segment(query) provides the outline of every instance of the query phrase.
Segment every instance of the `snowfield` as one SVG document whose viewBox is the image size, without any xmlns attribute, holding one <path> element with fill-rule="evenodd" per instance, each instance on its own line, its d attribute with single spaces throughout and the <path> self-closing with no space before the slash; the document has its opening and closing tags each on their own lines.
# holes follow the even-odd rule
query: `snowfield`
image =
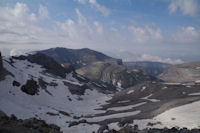
<svg viewBox="0 0 200 133">
<path fill-rule="evenodd" d="M 172 109 L 166 111 L 157 116 L 152 119 L 136 120 L 134 120 L 134 124 L 132 125 L 138 124 L 139 128 L 141 129 L 150 128 L 148 127 L 160 128 L 169 127 L 167 128 L 177 127 L 184 128 L 182 127 L 187 127 L 188 129 L 199 128 L 200 126 L 200 114 L 199 116 L 200 110 L 200 101 L 199 101 L 188 104 L 182 106 L 176 107 Z M 159 123 L 157 122 L 161 122 L 161 124 L 156 124 L 153 126 L 148 126 L 148 123 Z"/>
<path fill-rule="evenodd" d="M 0 82 L 0 109 L 8 115 L 15 114 L 18 118 L 23 119 L 34 117 L 45 120 L 49 123 L 53 123 L 61 127 L 64 132 L 72 131 L 76 130 L 72 128 L 68 128 L 66 121 L 73 121 L 74 116 L 78 117 L 83 116 L 106 112 L 101 110 L 95 110 L 101 107 L 102 104 L 106 104 L 106 101 L 110 99 L 112 95 L 108 95 L 101 93 L 94 89 L 94 90 L 86 89 L 85 94 L 80 96 L 78 95 L 72 95 L 68 89 L 68 87 L 63 84 L 63 81 L 69 82 L 69 83 L 77 85 L 83 85 L 76 80 L 76 79 L 72 77 L 72 73 L 67 75 L 66 79 L 61 79 L 63 78 L 52 76 L 54 75 L 43 74 L 42 72 L 44 69 L 39 65 L 31 63 L 26 60 L 15 60 L 12 67 L 8 62 L 4 61 L 3 63 L 5 68 L 15 76 L 7 75 L 4 80 Z M 43 88 L 39 88 L 39 94 L 31 96 L 21 91 L 20 87 L 26 83 L 27 80 L 33 78 L 36 82 L 40 76 L 44 81 L 49 83 L 52 82 L 56 82 L 57 86 L 48 86 L 47 90 L 53 95 L 47 94 Z M 94 127 L 99 127 L 94 125 L 90 126 L 86 126 L 85 129 L 87 128 L 87 131 L 92 131 Z M 12 84 L 14 80 L 15 80 L 21 84 L 19 87 L 13 86 Z M 66 116 L 58 112 L 61 111 L 67 112 L 71 116 Z M 80 125 L 79 128 L 84 127 L 83 125 Z"/>
</svg>

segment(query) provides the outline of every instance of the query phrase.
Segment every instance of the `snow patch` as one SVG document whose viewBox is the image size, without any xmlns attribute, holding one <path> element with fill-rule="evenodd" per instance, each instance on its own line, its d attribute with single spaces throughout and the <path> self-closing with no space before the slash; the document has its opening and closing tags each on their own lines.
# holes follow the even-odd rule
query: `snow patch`
<svg viewBox="0 0 200 133">
<path fill-rule="evenodd" d="M 187 94 L 190 96 L 199 96 L 200 94 L 200 92 L 195 92 L 197 93 L 193 93 Z"/>
<path fill-rule="evenodd" d="M 154 94 L 151 94 L 145 97 L 139 99 L 148 100 L 152 102 L 159 102 L 160 100 L 156 99 L 152 99 L 148 98 L 150 97 Z"/>
<path fill-rule="evenodd" d="M 140 113 L 142 111 L 138 110 L 136 111 L 131 112 L 119 113 L 110 115 L 102 116 L 95 117 L 87 119 L 89 122 L 103 121 L 103 120 L 116 118 L 120 118 L 130 116 L 136 115 Z"/>
<path fill-rule="evenodd" d="M 129 94 L 134 93 L 134 90 L 130 90 L 126 93 Z"/>
<path fill-rule="evenodd" d="M 125 106 L 116 107 L 108 108 L 107 110 L 121 111 L 126 110 L 132 109 L 132 108 L 140 106 L 146 104 L 146 102 L 142 102 L 137 104 Z"/>
<path fill-rule="evenodd" d="M 144 91 L 146 88 L 146 86 L 143 86 L 141 90 L 142 91 Z"/>
</svg>

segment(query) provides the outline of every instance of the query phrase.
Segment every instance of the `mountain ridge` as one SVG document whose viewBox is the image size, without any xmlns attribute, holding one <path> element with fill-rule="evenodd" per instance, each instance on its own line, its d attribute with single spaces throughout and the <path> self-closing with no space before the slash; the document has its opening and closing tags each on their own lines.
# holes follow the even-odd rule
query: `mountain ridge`
<svg viewBox="0 0 200 133">
<path fill-rule="evenodd" d="M 100 61 L 112 62 L 118 64 L 122 64 L 122 60 L 120 59 L 116 59 L 108 56 L 100 52 L 92 50 L 88 48 L 76 49 L 70 49 L 66 48 L 56 47 L 57 48 L 46 49 L 48 50 L 37 51 L 39 52 L 47 55 L 53 58 L 54 58 L 54 60 L 61 64 L 71 64 L 73 67 L 78 68 L 79 68 L 85 65 L 89 64 L 93 62 Z"/>
</svg>

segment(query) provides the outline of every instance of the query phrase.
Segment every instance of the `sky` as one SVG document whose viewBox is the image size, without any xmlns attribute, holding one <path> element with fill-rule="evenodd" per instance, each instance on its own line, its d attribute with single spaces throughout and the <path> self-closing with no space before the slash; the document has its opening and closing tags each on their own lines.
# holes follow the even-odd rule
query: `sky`
<svg viewBox="0 0 200 133">
<path fill-rule="evenodd" d="M 121 58 L 125 61 L 154 61 L 165 62 L 174 64 L 195 61 L 200 61 L 200 0 L 0 0 L 0 49 L 4 55 L 15 55 L 30 51 L 50 48 L 55 47 L 61 47 L 77 49 L 78 48 L 88 48 L 106 53 L 106 54 L 117 58 Z"/>
</svg>

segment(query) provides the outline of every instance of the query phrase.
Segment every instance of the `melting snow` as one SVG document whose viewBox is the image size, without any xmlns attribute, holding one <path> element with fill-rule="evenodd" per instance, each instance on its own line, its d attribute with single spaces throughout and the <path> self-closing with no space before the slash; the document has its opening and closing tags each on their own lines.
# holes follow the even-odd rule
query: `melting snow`
<svg viewBox="0 0 200 133">
<path fill-rule="evenodd" d="M 141 99 L 148 100 L 152 102 L 159 102 L 161 100 L 155 99 L 149 99 L 149 97 L 150 97 L 154 94 L 151 94 L 145 97 L 139 99 Z"/>
<path fill-rule="evenodd" d="M 143 86 L 141 90 L 142 91 L 144 91 L 146 88 L 146 86 Z"/>
<path fill-rule="evenodd" d="M 128 112 L 122 113 L 118 113 L 104 116 L 100 116 L 87 119 L 89 122 L 103 121 L 103 120 L 116 118 L 120 118 L 124 117 L 131 116 L 138 114 L 142 111 L 139 110 L 138 111 Z"/>
<path fill-rule="evenodd" d="M 134 90 L 131 90 L 126 93 L 129 94 L 130 94 L 134 92 Z"/>
<path fill-rule="evenodd" d="M 199 116 L 200 108 L 200 101 L 196 102 L 195 102 L 177 107 L 174 108 L 164 112 L 161 114 L 157 116 L 152 119 L 134 120 L 134 124 L 138 124 L 139 128 L 139 129 L 143 129 L 148 127 L 147 125 L 149 122 L 154 123 L 160 122 L 163 124 L 157 124 L 151 127 L 152 128 L 162 128 L 166 127 L 171 128 L 176 126 L 181 128 L 185 127 L 189 129 L 198 128 L 199 128 L 200 124 L 200 114 Z"/>
<path fill-rule="evenodd" d="M 116 107 L 108 108 L 108 110 L 121 111 L 131 109 L 135 107 L 136 107 L 146 104 L 146 102 L 142 102 L 137 104 L 125 106 Z"/>
<path fill-rule="evenodd" d="M 193 93 L 187 94 L 190 96 L 196 96 L 200 95 L 200 92 L 196 92 L 198 93 Z"/>
</svg>

